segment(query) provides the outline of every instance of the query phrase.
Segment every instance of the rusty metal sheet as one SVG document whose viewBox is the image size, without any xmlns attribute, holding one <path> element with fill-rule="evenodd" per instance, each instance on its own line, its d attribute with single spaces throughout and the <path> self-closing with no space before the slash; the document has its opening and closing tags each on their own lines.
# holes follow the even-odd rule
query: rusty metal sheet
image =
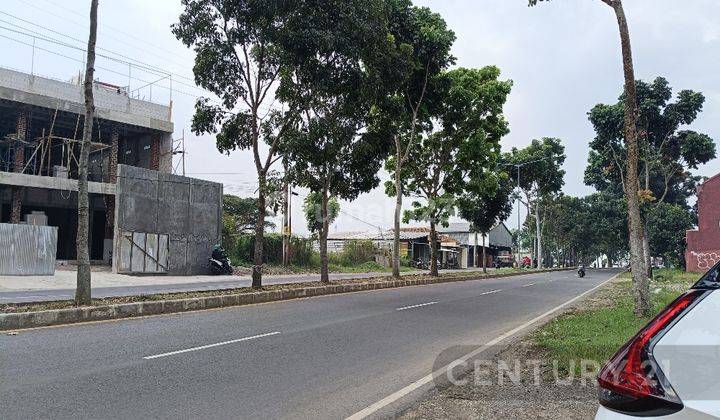
<svg viewBox="0 0 720 420">
<path fill-rule="evenodd" d="M 55 270 L 57 245 L 57 227 L 49 226 L 40 226 L 17 224 L 6 224 L 0 223 L 0 275 L 53 275 Z"/>
</svg>

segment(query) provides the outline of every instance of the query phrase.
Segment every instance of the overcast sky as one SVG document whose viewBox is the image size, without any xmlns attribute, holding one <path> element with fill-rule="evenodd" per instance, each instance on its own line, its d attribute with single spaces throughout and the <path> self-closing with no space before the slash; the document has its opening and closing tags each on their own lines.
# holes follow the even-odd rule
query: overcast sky
<svg viewBox="0 0 720 420">
<path fill-rule="evenodd" d="M 458 66 L 473 67 L 496 65 L 502 70 L 502 77 L 513 80 L 514 86 L 505 109 L 511 133 L 502 140 L 503 148 L 522 147 L 532 139 L 546 136 L 561 138 L 567 152 L 565 194 L 582 196 L 594 191 L 582 183 L 589 141 L 594 135 L 586 114 L 594 104 L 615 102 L 622 88 L 622 73 L 617 25 L 612 10 L 599 0 L 555 0 L 535 8 L 528 8 L 526 0 L 416 0 L 416 4 L 427 6 L 442 15 L 458 37 L 453 49 Z M 162 72 L 172 73 L 174 138 L 180 138 L 184 128 L 187 147 L 186 171 L 190 176 L 224 182 L 226 192 L 244 196 L 252 195 L 257 185 L 250 153 L 241 151 L 228 156 L 217 153 L 212 136 L 199 137 L 189 132 L 195 98 L 204 94 L 192 84 L 192 54 L 171 35 L 169 27 L 182 11 L 178 0 L 100 0 L 97 53 L 114 59 L 98 56 L 97 77 L 110 83 L 130 86 L 138 96 L 167 104 L 171 98 L 169 77 L 155 84 L 152 89 L 143 86 L 166 76 Z M 706 98 L 704 110 L 692 128 L 720 140 L 720 0 L 626 0 L 625 5 L 630 27 L 637 78 L 650 80 L 658 76 L 666 77 L 675 91 L 691 89 L 703 92 Z M 0 65 L 45 76 L 68 80 L 82 68 L 84 44 L 87 40 L 89 0 L 0 0 L 0 47 L 4 53 Z M 394 202 L 379 188 L 351 203 L 341 203 L 343 212 L 332 227 L 332 231 L 371 230 L 391 227 Z M 293 211 L 294 232 L 303 234 L 307 232 L 302 216 L 300 199 L 296 198 Z M 720 171 L 720 163 L 715 160 L 700 168 L 699 174 L 710 176 Z M 517 222 L 514 213 L 507 224 L 513 228 Z M 40 38 L 48 38 L 68 44 L 64 46 Z M 33 34 L 36 47 L 33 60 Z"/>
</svg>

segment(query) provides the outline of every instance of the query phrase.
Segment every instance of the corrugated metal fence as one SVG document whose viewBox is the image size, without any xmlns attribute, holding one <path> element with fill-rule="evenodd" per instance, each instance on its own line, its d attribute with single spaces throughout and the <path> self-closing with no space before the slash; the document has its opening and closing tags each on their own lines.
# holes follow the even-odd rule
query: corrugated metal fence
<svg viewBox="0 0 720 420">
<path fill-rule="evenodd" d="M 57 227 L 14 224 L 0 224 L 0 275 L 53 275 L 55 270 L 57 243 Z"/>
</svg>

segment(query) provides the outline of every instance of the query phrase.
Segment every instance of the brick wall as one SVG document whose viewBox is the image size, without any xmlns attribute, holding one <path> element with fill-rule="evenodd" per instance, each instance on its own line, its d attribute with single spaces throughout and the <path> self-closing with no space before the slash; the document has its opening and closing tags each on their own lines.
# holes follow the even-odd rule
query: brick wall
<svg viewBox="0 0 720 420">
<path fill-rule="evenodd" d="M 688 231 L 686 235 L 687 245 L 685 256 L 687 270 L 694 272 L 704 272 L 720 261 L 720 173 L 704 183 L 698 190 L 698 213 L 699 218 L 698 229 Z"/>
</svg>

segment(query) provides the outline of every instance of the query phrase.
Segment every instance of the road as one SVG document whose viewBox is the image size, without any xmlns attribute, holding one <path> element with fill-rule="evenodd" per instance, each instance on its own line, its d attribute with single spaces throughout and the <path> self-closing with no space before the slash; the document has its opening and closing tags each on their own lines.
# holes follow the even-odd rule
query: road
<svg viewBox="0 0 720 420">
<path fill-rule="evenodd" d="M 346 418 L 431 373 L 437 355 L 460 344 L 476 348 L 611 278 L 616 272 L 590 270 L 587 277 L 579 280 L 571 271 L 353 293 L 216 310 L 23 331 L 16 335 L 0 335 L 0 418 L 299 418 Z"/>
</svg>

